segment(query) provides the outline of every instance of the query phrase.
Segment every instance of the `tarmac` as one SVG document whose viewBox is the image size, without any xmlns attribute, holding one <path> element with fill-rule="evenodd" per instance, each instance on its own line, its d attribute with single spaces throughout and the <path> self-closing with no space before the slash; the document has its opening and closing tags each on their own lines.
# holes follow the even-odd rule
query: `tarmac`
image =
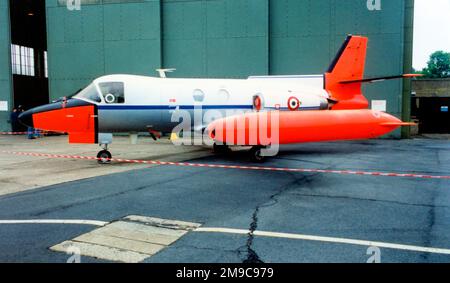
<svg viewBox="0 0 450 283">
<path fill-rule="evenodd" d="M 277 157 L 270 158 L 263 164 L 251 163 L 246 151 L 240 150 L 219 156 L 213 155 L 210 148 L 190 146 L 176 147 L 166 140 L 156 142 L 142 137 L 137 145 L 130 145 L 125 137 L 116 138 L 110 149 L 116 158 L 178 162 L 212 165 L 222 167 L 155 165 L 113 162 L 107 165 L 100 165 L 94 160 L 15 155 L 7 152 L 17 152 L 95 156 L 99 147 L 95 145 L 67 145 L 65 136 L 28 140 L 21 136 L 0 136 L 0 262 L 267 262 L 450 262 L 450 180 L 409 177 L 400 177 L 396 174 L 432 175 L 445 177 L 450 175 L 450 141 L 445 139 L 379 140 L 306 144 L 284 146 Z M 331 173 L 332 170 L 395 173 L 390 176 L 377 176 Z M 311 169 L 311 172 L 301 172 L 242 169 L 242 167 L 296 168 Z"/>
<path fill-rule="evenodd" d="M 0 153 L 0 168 L 2 172 L 0 179 L 0 195 L 12 193 L 65 182 L 114 173 L 124 172 L 129 170 L 150 167 L 145 165 L 119 163 L 110 164 L 107 166 L 99 166 L 94 162 L 78 162 L 74 160 L 59 160 L 42 157 L 10 156 Z M 127 158 L 156 159 L 166 161 L 178 161 L 210 155 L 210 150 L 200 147 L 174 146 L 170 140 L 164 138 L 155 143 L 150 137 L 140 137 L 137 145 L 131 145 L 129 137 L 115 137 L 110 149 L 114 158 L 127 157 Z M 53 136 L 30 140 L 23 136 L 0 136 L 0 151 L 11 151 L 41 153 L 64 154 L 90 156 L 96 156 L 101 149 L 97 144 L 68 144 L 68 136 Z"/>
</svg>

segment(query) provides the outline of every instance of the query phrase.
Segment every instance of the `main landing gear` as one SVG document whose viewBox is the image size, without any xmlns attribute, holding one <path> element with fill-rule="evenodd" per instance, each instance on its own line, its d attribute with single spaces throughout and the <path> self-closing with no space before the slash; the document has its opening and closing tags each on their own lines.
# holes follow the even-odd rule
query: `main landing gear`
<svg viewBox="0 0 450 283">
<path fill-rule="evenodd" d="M 254 146 L 250 149 L 249 154 L 250 152 L 250 157 L 253 162 L 261 163 L 265 161 L 265 156 L 262 155 L 262 149 L 266 148 L 262 146 Z"/>
<path fill-rule="evenodd" d="M 251 161 L 259 163 L 263 163 L 264 162 L 266 158 L 262 153 L 262 150 L 266 147 L 264 146 L 253 146 L 250 150 L 249 152 Z M 231 150 L 228 145 L 224 144 L 218 144 L 214 143 L 213 146 L 213 151 L 214 153 L 219 155 L 221 154 L 225 154 L 231 152 Z"/>
<path fill-rule="evenodd" d="M 231 150 L 228 145 L 224 144 L 220 144 L 214 143 L 213 146 L 213 152 L 216 154 L 224 154 L 230 152 Z"/>
<path fill-rule="evenodd" d="M 99 164 L 109 164 L 111 161 L 112 156 L 110 152 L 106 149 L 108 149 L 108 145 L 106 144 L 100 144 L 103 150 L 99 151 L 97 155 L 97 160 Z"/>
</svg>

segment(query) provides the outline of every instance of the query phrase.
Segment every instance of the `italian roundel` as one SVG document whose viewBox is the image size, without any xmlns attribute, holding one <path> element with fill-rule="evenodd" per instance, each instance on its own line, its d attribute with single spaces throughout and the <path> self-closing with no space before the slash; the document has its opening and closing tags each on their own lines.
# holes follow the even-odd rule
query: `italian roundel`
<svg viewBox="0 0 450 283">
<path fill-rule="evenodd" d="M 258 96 L 254 96 L 253 101 L 253 106 L 255 110 L 260 111 L 262 108 L 262 102 L 261 97 L 257 95 Z"/>
<path fill-rule="evenodd" d="M 289 110 L 294 111 L 298 110 L 300 106 L 300 102 L 298 98 L 294 97 L 290 97 L 288 100 L 288 106 Z"/>
</svg>

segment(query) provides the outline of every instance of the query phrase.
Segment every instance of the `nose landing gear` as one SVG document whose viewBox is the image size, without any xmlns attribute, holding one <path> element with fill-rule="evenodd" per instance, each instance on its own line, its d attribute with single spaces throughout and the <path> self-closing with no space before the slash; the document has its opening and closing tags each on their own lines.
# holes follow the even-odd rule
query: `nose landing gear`
<svg viewBox="0 0 450 283">
<path fill-rule="evenodd" d="M 112 156 L 110 152 L 107 150 L 108 146 L 107 144 L 100 144 L 100 146 L 104 149 L 100 151 L 99 151 L 97 155 L 97 160 L 99 164 L 109 164 L 111 161 Z"/>
</svg>

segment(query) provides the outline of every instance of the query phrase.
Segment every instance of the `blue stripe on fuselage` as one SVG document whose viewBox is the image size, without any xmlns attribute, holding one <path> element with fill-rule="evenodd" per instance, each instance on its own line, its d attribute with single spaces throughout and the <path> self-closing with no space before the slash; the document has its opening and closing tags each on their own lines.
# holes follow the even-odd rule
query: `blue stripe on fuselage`
<svg viewBox="0 0 450 283">
<path fill-rule="evenodd" d="M 172 106 L 166 105 L 98 105 L 98 110 L 174 110 L 178 107 L 182 110 L 206 109 L 253 109 L 253 105 L 198 105 L 200 106 L 188 105 Z M 300 107 L 299 111 L 300 110 L 319 110 L 319 107 Z M 284 107 L 277 110 L 290 110 Z M 275 107 L 269 107 L 265 108 L 275 110 Z"/>
<path fill-rule="evenodd" d="M 186 110 L 202 109 L 253 109 L 252 105 L 198 105 L 200 106 L 188 105 L 172 106 L 166 105 L 99 105 L 98 108 L 100 110 L 173 110 L 178 107 L 179 109 Z"/>
</svg>

